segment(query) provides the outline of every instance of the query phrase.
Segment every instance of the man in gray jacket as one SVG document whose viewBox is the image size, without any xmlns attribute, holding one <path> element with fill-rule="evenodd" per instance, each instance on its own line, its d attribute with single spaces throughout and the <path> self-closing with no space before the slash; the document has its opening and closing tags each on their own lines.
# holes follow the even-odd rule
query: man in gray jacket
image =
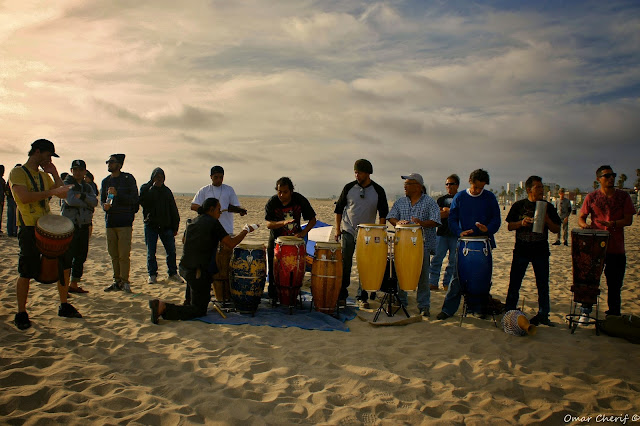
<svg viewBox="0 0 640 426">
<path fill-rule="evenodd" d="M 74 160 L 71 165 L 71 172 L 63 183 L 74 186 L 68 192 L 66 198 L 62 200 L 61 213 L 74 223 L 74 232 L 71 244 L 63 259 L 65 279 L 69 283 L 68 292 L 73 293 L 85 293 L 89 292 L 78 285 L 83 273 L 83 265 L 87 258 L 90 232 L 94 210 L 98 202 L 97 197 L 92 187 L 84 181 L 86 170 L 86 163 L 82 160 Z"/>
<path fill-rule="evenodd" d="M 561 220 L 562 221 L 560 230 L 557 234 L 557 240 L 552 245 L 560 245 L 560 234 L 562 233 L 564 245 L 568 247 L 568 225 L 569 217 L 571 213 L 572 209 L 571 203 L 565 196 L 565 189 L 561 188 L 558 193 L 559 199 L 555 201 L 555 206 L 557 210 L 557 213 Z"/>
</svg>

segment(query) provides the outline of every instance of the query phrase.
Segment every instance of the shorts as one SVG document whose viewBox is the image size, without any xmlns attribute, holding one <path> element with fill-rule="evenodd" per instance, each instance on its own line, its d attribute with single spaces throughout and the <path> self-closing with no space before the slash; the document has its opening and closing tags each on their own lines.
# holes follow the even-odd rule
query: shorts
<svg viewBox="0 0 640 426">
<path fill-rule="evenodd" d="M 18 231 L 19 253 L 18 268 L 19 276 L 22 278 L 35 279 L 40 275 L 41 264 L 40 252 L 36 245 L 35 230 L 35 226 L 21 226 Z"/>
</svg>

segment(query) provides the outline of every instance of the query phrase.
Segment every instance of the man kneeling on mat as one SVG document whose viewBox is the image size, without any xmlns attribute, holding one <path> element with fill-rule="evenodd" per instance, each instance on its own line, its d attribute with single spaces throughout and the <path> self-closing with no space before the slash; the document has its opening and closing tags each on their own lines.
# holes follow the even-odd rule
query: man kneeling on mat
<svg viewBox="0 0 640 426">
<path fill-rule="evenodd" d="M 206 315 L 208 305 L 211 297 L 212 277 L 217 271 L 216 256 L 219 241 L 231 249 L 242 241 L 246 235 L 255 229 L 247 225 L 236 237 L 230 237 L 219 221 L 221 210 L 219 201 L 215 198 L 208 198 L 198 209 L 199 216 L 190 223 L 186 229 L 183 253 L 179 266 L 179 272 L 186 281 L 190 289 L 191 299 L 189 305 L 180 305 L 168 303 L 157 299 L 150 300 L 149 305 L 151 312 L 151 321 L 156 325 L 160 316 L 167 320 L 188 320 Z"/>
</svg>

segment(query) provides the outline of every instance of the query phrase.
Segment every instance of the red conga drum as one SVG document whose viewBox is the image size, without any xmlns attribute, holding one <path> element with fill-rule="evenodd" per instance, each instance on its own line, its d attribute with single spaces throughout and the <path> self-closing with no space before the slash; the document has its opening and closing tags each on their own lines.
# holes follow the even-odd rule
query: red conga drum
<svg viewBox="0 0 640 426">
<path fill-rule="evenodd" d="M 72 240 L 73 236 L 74 226 L 72 221 L 64 216 L 52 215 L 46 215 L 39 218 L 36 224 L 35 231 L 36 245 L 41 253 L 41 266 L 39 275 L 37 281 L 47 284 L 53 283 L 59 280 L 58 258 L 66 252 Z"/>
<path fill-rule="evenodd" d="M 316 311 L 328 314 L 335 312 L 342 283 L 342 257 L 341 244 L 334 242 L 317 242 L 315 248 L 315 255 L 312 266 L 311 279 L 311 290 Z"/>
<path fill-rule="evenodd" d="M 291 236 L 283 236 L 276 239 L 276 243 L 274 253 L 274 279 L 278 293 L 280 303 L 291 308 L 295 305 L 297 299 L 301 288 L 305 272 L 305 262 L 306 254 L 305 243 L 303 239 Z"/>
</svg>

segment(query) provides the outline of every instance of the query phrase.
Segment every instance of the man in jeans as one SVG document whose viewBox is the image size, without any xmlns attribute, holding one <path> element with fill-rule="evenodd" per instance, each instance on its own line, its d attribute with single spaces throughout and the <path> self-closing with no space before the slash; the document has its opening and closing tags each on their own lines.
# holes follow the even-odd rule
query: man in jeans
<svg viewBox="0 0 640 426">
<path fill-rule="evenodd" d="M 341 304 L 345 306 L 348 293 L 352 264 L 359 224 L 368 224 L 375 223 L 377 212 L 379 216 L 379 224 L 385 224 L 389 209 L 385 192 L 382 187 L 369 178 L 373 171 L 372 165 L 367 159 L 360 159 L 355 162 L 354 166 L 355 180 L 345 185 L 335 207 L 336 221 L 336 242 L 341 240 L 343 255 L 343 262 L 342 285 L 339 299 Z M 361 307 L 368 308 L 368 301 L 369 295 L 364 291 L 359 283 L 357 294 L 358 303 Z M 371 299 L 375 298 L 374 291 L 371 295 Z"/>
<path fill-rule="evenodd" d="M 562 232 L 563 241 L 565 246 L 568 246 L 568 225 L 569 217 L 571 214 L 572 209 L 571 202 L 565 198 L 565 189 L 561 188 L 558 193 L 559 198 L 556 202 L 555 206 L 558 214 L 562 222 L 561 227 L 557 234 L 557 239 L 552 245 L 560 245 L 560 235 Z"/>
<path fill-rule="evenodd" d="M 450 283 L 454 276 L 456 269 L 456 257 L 457 237 L 449 229 L 448 222 L 449 212 L 452 200 L 458 191 L 460 181 L 458 175 L 453 174 L 447 178 L 445 184 L 448 193 L 438 198 L 437 203 L 439 207 L 442 224 L 438 227 L 436 232 L 437 236 L 436 249 L 435 254 L 431 261 L 429 276 L 430 290 L 438 290 L 438 286 L 441 268 L 444 258 L 449 252 L 448 259 L 448 265 L 446 269 L 443 284 L 444 290 L 447 291 Z"/>
<path fill-rule="evenodd" d="M 113 154 L 106 162 L 110 175 L 103 179 L 100 192 L 101 202 L 105 215 L 108 251 L 112 261 L 113 273 L 113 283 L 103 290 L 107 292 L 122 290 L 127 293 L 131 293 L 129 280 L 132 225 L 139 207 L 138 200 L 138 190 L 135 178 L 131 174 L 121 171 L 126 154 Z"/>
<path fill-rule="evenodd" d="M 156 258 L 157 241 L 159 236 L 165 249 L 169 280 L 180 283 L 184 282 L 177 273 L 175 237 L 178 233 L 180 218 L 175 200 L 172 192 L 165 184 L 165 172 L 159 167 L 153 170 L 149 181 L 141 186 L 139 202 L 143 209 L 145 241 L 147 248 L 147 258 L 148 284 L 157 283 L 157 276 L 158 266 Z"/>
</svg>

